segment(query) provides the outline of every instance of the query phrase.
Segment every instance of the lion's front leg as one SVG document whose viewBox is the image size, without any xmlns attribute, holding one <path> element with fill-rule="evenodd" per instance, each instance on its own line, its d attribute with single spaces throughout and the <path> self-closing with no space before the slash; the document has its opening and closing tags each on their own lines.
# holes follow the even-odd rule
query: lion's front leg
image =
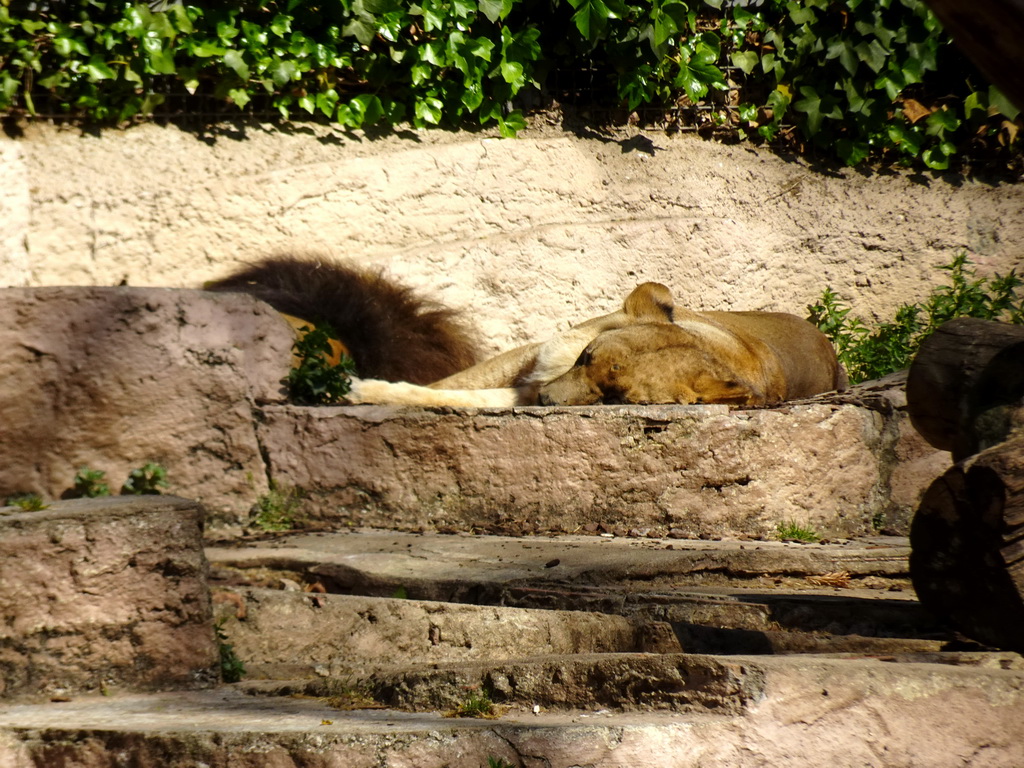
<svg viewBox="0 0 1024 768">
<path fill-rule="evenodd" d="M 402 382 L 390 382 L 381 380 L 352 378 L 351 389 L 345 400 L 351 404 L 383 404 L 417 406 L 478 407 L 509 407 L 517 405 L 534 404 L 536 400 L 523 402 L 530 395 L 514 388 L 494 389 L 444 390 Z"/>
</svg>

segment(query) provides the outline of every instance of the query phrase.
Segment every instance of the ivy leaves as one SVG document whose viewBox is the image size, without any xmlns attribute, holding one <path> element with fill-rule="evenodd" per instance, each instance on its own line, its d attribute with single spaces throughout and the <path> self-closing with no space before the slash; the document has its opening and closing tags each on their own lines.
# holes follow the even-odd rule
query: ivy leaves
<svg viewBox="0 0 1024 768">
<path fill-rule="evenodd" d="M 748 79 L 739 93 L 765 93 L 764 101 L 740 103 L 731 117 L 723 110 L 716 116 L 722 121 L 739 119 L 738 134 L 772 141 L 779 137 L 785 125 L 795 124 L 806 143 L 836 155 L 850 166 L 872 158 L 908 164 L 920 163 L 937 171 L 949 168 L 964 147 L 980 138 L 1000 131 L 999 140 L 1010 146 L 1016 140 L 1018 112 L 994 89 L 977 90 L 923 0 L 765 0 L 756 6 L 727 5 L 721 0 L 685 3 L 681 0 L 567 0 L 573 9 L 570 32 L 579 37 L 578 51 L 600 50 L 616 73 L 616 95 L 630 111 L 646 104 L 707 104 L 710 91 L 727 89 L 726 66 L 734 66 Z M 909 115 L 904 106 L 913 100 L 923 112 Z"/>
<path fill-rule="evenodd" d="M 575 10 L 571 19 L 579 38 L 578 50 L 589 51 L 603 45 L 618 75 L 616 93 L 630 110 L 651 102 L 671 102 L 673 93 L 681 92 L 695 102 L 705 97 L 711 88 L 726 88 L 721 66 L 721 39 L 713 32 L 696 33 L 696 13 L 682 0 L 653 0 L 649 2 L 628 4 L 622 0 L 567 0 Z"/>
<path fill-rule="evenodd" d="M 763 14 L 736 17 L 763 46 L 760 57 L 743 50 L 733 53 L 733 62 L 747 73 L 756 73 L 757 67 L 795 95 L 786 116 L 797 123 L 808 142 L 832 152 L 849 165 L 856 165 L 872 156 L 910 164 L 919 162 L 935 170 L 944 170 L 975 137 L 997 132 L 1003 119 L 1015 120 L 1014 111 L 999 113 L 1003 105 L 996 89 L 976 90 L 950 42 L 922 0 L 847 0 L 843 3 L 807 0 L 801 3 L 767 4 Z M 780 110 L 773 110 L 777 125 Z"/>
<path fill-rule="evenodd" d="M 35 110 L 32 94 L 50 90 L 68 113 L 91 120 L 119 123 L 151 112 L 172 91 L 202 94 L 245 108 L 256 99 L 268 100 L 284 119 L 324 118 L 350 128 L 410 121 L 415 126 L 456 126 L 472 121 L 495 126 L 508 137 L 525 127 L 525 117 L 513 106 L 525 92 L 540 89 L 548 71 L 596 70 L 596 80 L 608 82 L 607 101 L 635 110 L 645 105 L 707 105 L 713 92 L 739 86 L 742 104 L 715 109 L 717 122 L 733 124 L 740 137 L 772 141 L 782 136 L 823 149 L 853 166 L 871 157 L 941 170 L 952 166 L 966 147 L 981 140 L 1018 146 L 1018 112 L 1000 93 L 963 73 L 962 63 L 922 0 L 771 0 L 742 5 L 719 0 L 419 0 L 342 0 L 319 4 L 304 0 L 245 0 L 235 3 L 163 4 L 163 12 L 130 0 L 48 4 L 46 11 L 12 11 L 13 4 L 0 0 L 0 110 Z"/>
<path fill-rule="evenodd" d="M 60 94 L 67 109 L 95 120 L 120 122 L 151 111 L 175 81 L 189 93 L 205 92 L 243 108 L 264 93 L 286 120 L 298 114 L 320 115 L 351 128 L 410 120 L 415 126 L 456 125 L 471 115 L 512 135 L 526 124 L 522 115 L 506 106 L 523 88 L 535 86 L 534 65 L 541 58 L 540 31 L 530 24 L 518 30 L 503 23 L 517 0 L 423 0 L 418 5 L 391 0 L 353 0 L 328 6 L 292 0 L 254 4 L 171 5 L 163 12 L 154 12 L 144 3 L 63 4 L 43 13 L 25 13 L 25 18 L 14 18 L 6 4 L 0 4 L 0 111 L 21 107 L 34 113 L 33 90 L 40 87 Z"/>
</svg>

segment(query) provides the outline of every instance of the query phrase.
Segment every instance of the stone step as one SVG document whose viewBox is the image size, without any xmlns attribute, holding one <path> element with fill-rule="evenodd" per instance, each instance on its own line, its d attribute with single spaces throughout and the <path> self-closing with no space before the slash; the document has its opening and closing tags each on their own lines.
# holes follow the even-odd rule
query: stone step
<svg viewBox="0 0 1024 768">
<path fill-rule="evenodd" d="M 0 707 L 0 765 L 4 768 L 110 768 L 116 765 L 354 768 L 657 766 L 980 765 L 1024 765 L 1024 663 L 1018 654 L 948 650 L 949 634 L 927 623 L 906 584 L 906 542 L 890 539 L 812 545 L 778 542 L 419 535 L 380 531 L 295 534 L 210 548 L 222 653 L 234 652 L 250 669 L 245 682 L 207 688 L 216 645 L 200 535 L 201 510 L 192 502 L 164 496 L 62 502 L 42 511 L 2 510 L 4 615 L 14 617 L 0 647 L 6 689 Z M 302 584 L 318 589 L 416 589 L 450 601 L 304 591 Z M 127 665 L 115 654 L 144 639 Z M 525 606 L 487 605 L 490 599 L 521 601 Z M 705 646 L 720 655 L 691 653 Z M 161 686 L 179 690 L 140 694 Z"/>
<path fill-rule="evenodd" d="M 513 658 L 525 655 L 581 654 L 635 651 L 665 652 L 679 649 L 671 628 L 663 622 L 647 622 L 614 615 L 568 611 L 553 611 L 246 588 L 220 594 L 234 599 L 219 602 L 219 625 L 245 666 L 247 678 L 286 679 L 297 677 L 363 677 L 369 670 L 401 664 L 429 665 L 446 662 L 465 662 Z"/>
<path fill-rule="evenodd" d="M 354 703 L 371 703 L 409 711 L 464 712 L 469 704 L 482 700 L 495 715 L 512 711 L 529 712 L 535 709 L 585 712 L 594 710 L 699 712 L 712 710 L 720 713 L 739 714 L 764 694 L 761 673 L 749 674 L 742 661 L 724 660 L 718 657 L 663 653 L 653 654 L 608 653 L 563 655 L 398 667 L 379 670 L 354 682 L 351 678 L 325 678 L 302 681 L 256 681 L 242 687 L 256 695 L 279 695 L 285 693 L 337 699 L 341 703 L 350 695 Z"/>
<path fill-rule="evenodd" d="M 591 526 L 679 535 L 772 537 L 780 523 L 797 523 L 827 537 L 866 535 L 880 529 L 906 533 L 910 513 L 924 488 L 949 465 L 949 456 L 927 447 L 908 425 L 901 379 L 865 385 L 844 394 L 757 410 L 730 409 L 723 405 L 483 409 L 402 408 L 383 406 L 303 407 L 288 405 L 282 383 L 290 362 L 291 329 L 270 307 L 247 296 L 125 286 L 113 288 L 10 288 L 2 290 L 0 369 L 9 385 L 0 396 L 0 418 L 7 427 L 0 435 L 0 496 L 32 491 L 54 500 L 67 493 L 80 466 L 103 471 L 116 485 L 134 468 L 158 459 L 166 469 L 171 492 L 199 500 L 207 508 L 210 526 L 237 532 L 249 521 L 251 507 L 274 487 L 301 494 L 305 519 L 333 527 L 371 526 L 412 530 L 476 530 L 496 533 L 577 532 Z"/>
<path fill-rule="evenodd" d="M 935 650 L 950 637 L 916 602 L 907 576 L 908 547 L 899 537 L 830 544 L 725 541 L 705 542 L 575 536 L 531 537 L 461 536 L 362 530 L 347 532 L 287 535 L 241 545 L 207 548 L 215 584 L 299 589 L 301 585 L 333 593 L 384 598 L 399 595 L 421 601 L 585 612 L 579 615 L 610 614 L 646 624 L 669 623 L 686 651 L 715 652 L 851 651 L 892 653 L 898 650 Z M 292 601 L 324 600 L 324 596 L 295 594 Z M 463 621 L 472 621 L 473 612 L 463 612 Z M 487 635 L 486 628 L 465 631 Z M 281 621 L 266 622 L 271 628 Z"/>
<path fill-rule="evenodd" d="M 791 521 L 827 537 L 867 535 L 884 525 L 903 532 L 921 489 L 894 491 L 901 481 L 895 456 L 904 449 L 902 441 L 916 442 L 901 412 L 883 413 L 848 402 L 822 402 L 744 411 L 720 405 L 648 406 L 521 407 L 508 410 L 357 406 L 309 409 L 267 405 L 257 429 L 271 476 L 283 487 L 302 490 L 306 519 L 335 529 L 343 525 L 419 530 L 495 532 L 505 534 L 578 532 L 589 526 L 692 537 L 735 536 L 772 537 L 780 525 Z"/>
<path fill-rule="evenodd" d="M 883 688 L 896 690 L 926 684 L 960 692 L 974 688 L 1011 691 L 1011 699 L 1024 701 L 1024 693 L 1014 689 L 1024 677 L 1024 659 L 1013 653 L 912 654 L 883 657 L 884 665 L 874 667 L 865 660 L 837 654 L 796 657 L 768 656 L 719 656 L 673 653 L 610 653 L 562 655 L 383 668 L 360 678 L 325 677 L 291 681 L 251 681 L 239 686 L 255 695 L 298 695 L 331 699 L 336 706 L 385 706 L 408 711 L 464 712 L 469 704 L 482 699 L 493 708 L 493 714 L 542 710 L 583 711 L 597 710 L 741 714 L 769 696 L 769 691 L 784 688 L 793 676 L 832 682 L 836 689 Z"/>
<path fill-rule="evenodd" d="M 209 765 L 417 768 L 481 768 L 494 765 L 614 768 L 657 765 L 669 768 L 851 765 L 948 767 L 965 765 L 1014 766 L 1024 763 L 1024 744 L 1018 727 L 1024 715 L 1024 674 L 1018 670 L 966 669 L 931 663 L 911 664 L 793 657 L 715 661 L 683 657 L 664 659 L 652 673 L 646 659 L 583 659 L 564 668 L 563 684 L 578 673 L 593 708 L 551 711 L 540 705 L 510 707 L 492 719 L 450 717 L 450 713 L 347 708 L 332 697 L 254 695 L 238 685 L 207 691 L 109 697 L 87 697 L 59 703 L 0 705 L 0 764 L 14 768 L 41 768 L 61 764 L 91 768 L 126 763 L 174 768 Z M 505 668 L 514 674 L 537 673 L 536 684 L 523 683 L 527 702 L 552 686 L 554 661 Z M 663 710 L 622 711 L 605 703 L 645 697 L 647 690 L 667 705 Z M 476 680 L 475 671 L 439 670 L 452 701 L 466 692 L 461 683 Z M 610 675 L 603 680 L 591 676 L 602 666 Z"/>
<path fill-rule="evenodd" d="M 774 586 L 770 580 L 795 574 L 802 578 L 846 571 L 854 582 L 873 578 L 907 580 L 909 545 L 903 537 L 875 537 L 814 543 L 749 540 L 702 540 L 594 535 L 522 536 L 415 534 L 377 529 L 353 529 L 338 531 L 297 532 L 207 543 L 206 554 L 213 566 L 233 566 L 250 569 L 264 566 L 300 570 L 337 585 L 338 589 L 355 588 L 366 594 L 389 595 L 399 586 L 420 591 L 416 598 L 450 600 L 467 578 L 475 584 L 569 583 L 590 585 L 638 583 L 648 592 L 653 582 L 665 578 L 692 586 Z"/>
<path fill-rule="evenodd" d="M 219 677 L 217 645 L 212 634 L 212 612 L 202 540 L 203 509 L 193 501 L 163 496 L 131 496 L 60 501 L 43 510 L 27 511 L 14 506 L 0 507 L 0 658 L 0 694 L 5 698 L 61 695 L 100 690 L 157 690 L 213 684 Z"/>
</svg>

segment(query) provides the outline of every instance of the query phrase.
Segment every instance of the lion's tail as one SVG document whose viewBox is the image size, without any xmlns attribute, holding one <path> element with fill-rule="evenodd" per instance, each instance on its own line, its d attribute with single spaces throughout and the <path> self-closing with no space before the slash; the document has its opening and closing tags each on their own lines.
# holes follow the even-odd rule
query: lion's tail
<svg viewBox="0 0 1024 768">
<path fill-rule="evenodd" d="M 205 286 L 208 290 L 247 293 L 265 301 L 279 311 L 317 323 L 328 323 L 351 353 L 360 377 L 428 384 L 465 369 L 478 361 L 477 347 L 471 334 L 456 311 L 420 297 L 411 289 L 385 277 L 381 272 L 319 259 L 279 256 L 253 263 Z"/>
</svg>

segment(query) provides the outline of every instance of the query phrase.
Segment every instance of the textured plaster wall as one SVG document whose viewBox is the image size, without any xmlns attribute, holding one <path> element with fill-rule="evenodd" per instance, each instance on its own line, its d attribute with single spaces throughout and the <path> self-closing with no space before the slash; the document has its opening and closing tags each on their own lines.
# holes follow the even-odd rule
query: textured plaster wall
<svg viewBox="0 0 1024 768">
<path fill-rule="evenodd" d="M 827 284 L 852 300 L 856 314 L 886 314 L 901 302 L 922 298 L 941 274 L 933 268 L 965 249 L 984 272 L 1024 266 L 1024 185 L 994 186 L 974 181 L 842 170 L 826 173 L 748 147 L 718 145 L 689 136 L 571 133 L 539 123 L 516 140 L 503 140 L 484 133 L 408 132 L 381 140 L 309 126 L 286 132 L 265 128 L 228 129 L 202 137 L 171 127 L 147 125 L 95 134 L 31 123 L 20 139 L 0 138 L 0 285 L 143 285 L 195 287 L 246 259 L 283 251 L 331 255 L 384 265 L 391 273 L 474 315 L 485 343 L 494 351 L 537 338 L 618 304 L 638 281 L 657 280 L 672 286 L 681 304 L 704 309 L 780 309 L 802 313 Z"/>
</svg>

